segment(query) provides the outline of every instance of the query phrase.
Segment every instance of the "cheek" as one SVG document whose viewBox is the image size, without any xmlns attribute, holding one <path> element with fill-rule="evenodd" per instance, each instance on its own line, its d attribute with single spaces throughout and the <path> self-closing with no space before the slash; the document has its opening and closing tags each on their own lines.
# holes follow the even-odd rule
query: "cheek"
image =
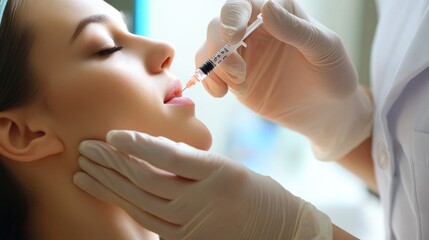
<svg viewBox="0 0 429 240">
<path fill-rule="evenodd" d="M 94 73 L 89 72 L 75 77 L 68 77 L 56 82 L 51 85 L 48 95 L 48 105 L 51 110 L 60 131 L 65 131 L 66 137 L 89 138 L 98 138 L 103 139 L 107 131 L 111 129 L 129 125 L 138 118 L 143 119 L 151 118 L 156 110 L 152 102 L 156 98 L 153 84 L 143 79 L 136 79 L 125 74 L 120 74 L 112 72 Z"/>
</svg>

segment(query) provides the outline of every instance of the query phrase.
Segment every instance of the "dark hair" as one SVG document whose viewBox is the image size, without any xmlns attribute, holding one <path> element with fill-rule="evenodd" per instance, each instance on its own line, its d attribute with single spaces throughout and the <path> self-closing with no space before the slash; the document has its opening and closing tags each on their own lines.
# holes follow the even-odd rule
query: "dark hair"
<svg viewBox="0 0 429 240">
<path fill-rule="evenodd" d="M 6 6 L 0 28 L 0 111 L 4 111 L 12 108 L 21 106 L 30 100 L 35 88 L 30 80 L 28 58 L 32 41 L 32 35 L 29 26 L 25 26 L 22 19 L 18 19 L 19 12 L 22 8 L 25 0 L 9 0 Z M 28 238 L 27 234 L 28 202 L 23 189 L 4 164 L 0 161 L 0 238 L 5 240 L 14 239 L 22 240 Z M 1 160 L 5 160 L 2 156 Z"/>
</svg>

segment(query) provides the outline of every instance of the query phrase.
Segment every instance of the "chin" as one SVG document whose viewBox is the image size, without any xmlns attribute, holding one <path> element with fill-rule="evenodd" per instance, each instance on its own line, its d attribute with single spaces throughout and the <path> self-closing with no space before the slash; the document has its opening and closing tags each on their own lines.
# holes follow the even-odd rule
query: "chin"
<svg viewBox="0 0 429 240">
<path fill-rule="evenodd" d="M 212 144 L 212 137 L 210 132 L 208 128 L 202 123 L 198 120 L 196 121 L 198 122 L 193 122 L 192 125 L 192 130 L 183 130 L 187 128 L 179 128 L 177 132 L 169 136 L 164 136 L 174 141 L 178 142 L 182 142 L 187 144 L 195 148 L 202 150 L 209 150 Z"/>
<path fill-rule="evenodd" d="M 196 134 L 199 135 L 195 138 L 193 138 L 188 142 L 184 142 L 198 149 L 203 150 L 209 150 L 212 144 L 212 137 L 210 132 L 206 126 L 204 125 L 203 124 L 204 131 L 200 131 L 200 132 Z"/>
</svg>

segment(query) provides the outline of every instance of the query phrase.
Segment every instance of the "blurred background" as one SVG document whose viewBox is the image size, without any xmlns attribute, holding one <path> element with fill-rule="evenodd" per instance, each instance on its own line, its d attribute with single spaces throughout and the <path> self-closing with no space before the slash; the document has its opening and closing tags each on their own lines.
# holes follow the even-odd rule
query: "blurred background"
<svg viewBox="0 0 429 240">
<path fill-rule="evenodd" d="M 369 192 L 362 182 L 334 163 L 325 163 L 315 160 L 308 142 L 303 136 L 265 121 L 239 104 L 231 93 L 221 99 L 214 99 L 208 95 L 201 84 L 187 91 L 186 95 L 192 98 L 196 103 L 196 114 L 209 128 L 213 136 L 213 145 L 210 151 L 222 154 L 241 162 L 256 172 L 270 176 L 294 194 L 310 202 L 329 215 L 334 223 L 361 239 L 383 239 L 384 235 L 381 207 L 377 197 Z M 194 55 L 205 40 L 207 25 L 211 19 L 218 16 L 225 0 L 187 0 L 183 1 L 161 0 L 106 0 L 127 15 L 130 29 L 138 34 L 170 43 L 176 48 L 176 54 L 171 71 L 185 84 L 195 69 L 194 62 Z M 357 69 L 362 83 L 368 84 L 369 76 L 369 56 L 376 19 L 376 12 L 373 0 L 326 0 L 322 1 L 310 0 L 295 0 L 312 16 L 339 34 L 352 58 Z"/>
</svg>

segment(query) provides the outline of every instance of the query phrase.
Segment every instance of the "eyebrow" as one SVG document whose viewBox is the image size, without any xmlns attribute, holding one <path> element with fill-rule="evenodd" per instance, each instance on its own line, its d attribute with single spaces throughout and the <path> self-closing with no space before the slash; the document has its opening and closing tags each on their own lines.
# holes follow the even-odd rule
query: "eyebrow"
<svg viewBox="0 0 429 240">
<path fill-rule="evenodd" d="M 87 25 L 94 23 L 103 23 L 110 22 L 110 18 L 108 16 L 99 14 L 101 15 L 94 15 L 87 17 L 80 21 L 75 30 L 70 40 L 70 44 L 72 44 L 83 30 L 84 30 Z"/>
</svg>

